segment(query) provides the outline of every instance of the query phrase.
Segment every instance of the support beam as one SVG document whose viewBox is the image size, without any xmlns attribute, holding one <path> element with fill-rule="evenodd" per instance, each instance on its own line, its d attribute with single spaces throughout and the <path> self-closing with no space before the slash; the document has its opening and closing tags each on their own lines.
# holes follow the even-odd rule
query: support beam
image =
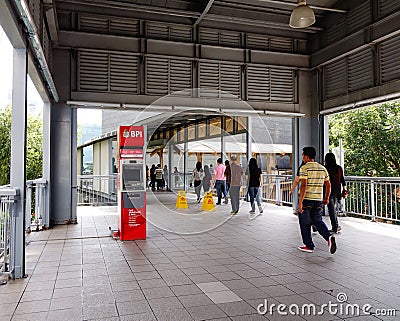
<svg viewBox="0 0 400 321">
<path fill-rule="evenodd" d="M 27 51 L 24 47 L 23 49 L 14 49 L 13 56 L 13 80 L 12 103 L 11 145 L 11 159 L 10 182 L 11 188 L 20 190 L 20 201 L 16 202 L 14 210 L 16 215 L 11 218 L 10 249 L 10 267 L 13 268 L 12 274 L 13 278 L 23 278 L 25 275 L 25 200 L 26 178 L 26 148 L 27 126 Z"/>
</svg>

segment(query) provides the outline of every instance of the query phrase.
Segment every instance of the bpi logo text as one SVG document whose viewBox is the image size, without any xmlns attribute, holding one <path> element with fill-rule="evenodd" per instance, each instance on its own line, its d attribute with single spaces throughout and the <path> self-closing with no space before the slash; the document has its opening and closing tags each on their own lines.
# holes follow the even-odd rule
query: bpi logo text
<svg viewBox="0 0 400 321">
<path fill-rule="evenodd" d="M 140 138 L 138 137 L 142 138 L 143 136 L 143 132 L 139 130 L 134 131 L 136 130 L 128 131 L 126 128 L 123 133 L 123 137 L 126 138 L 132 137 L 133 138 Z"/>
</svg>

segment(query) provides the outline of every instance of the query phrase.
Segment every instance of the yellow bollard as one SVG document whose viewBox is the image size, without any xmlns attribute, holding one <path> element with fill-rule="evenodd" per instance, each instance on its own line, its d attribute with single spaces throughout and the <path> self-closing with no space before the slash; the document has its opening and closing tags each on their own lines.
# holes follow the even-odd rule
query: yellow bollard
<svg viewBox="0 0 400 321">
<path fill-rule="evenodd" d="M 210 192 L 207 192 L 204 196 L 204 198 L 201 210 L 203 211 L 204 210 L 211 211 L 215 210 L 215 205 L 214 201 L 211 190 Z"/>
<path fill-rule="evenodd" d="M 186 199 L 186 195 L 185 191 L 181 190 L 182 191 L 178 191 L 178 195 L 176 203 L 176 208 L 181 209 L 181 208 L 186 209 L 188 209 L 188 204 Z"/>
</svg>

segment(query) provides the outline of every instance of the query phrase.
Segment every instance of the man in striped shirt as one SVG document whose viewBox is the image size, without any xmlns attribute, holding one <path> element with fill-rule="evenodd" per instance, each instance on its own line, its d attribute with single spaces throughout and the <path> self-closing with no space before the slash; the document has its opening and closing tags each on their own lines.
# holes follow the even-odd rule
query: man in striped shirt
<svg viewBox="0 0 400 321">
<path fill-rule="evenodd" d="M 328 172 L 325 167 L 315 162 L 316 151 L 314 147 L 304 147 L 302 157 L 305 164 L 300 169 L 300 184 L 301 182 L 298 210 L 298 214 L 302 238 L 304 246 L 299 247 L 299 250 L 311 253 L 314 251 L 314 245 L 311 234 L 311 226 L 314 225 L 321 236 L 328 242 L 328 246 L 331 254 L 335 253 L 336 249 L 336 243 L 335 238 L 331 233 L 323 221 L 321 215 L 323 208 L 323 204 L 328 205 L 331 188 Z M 324 185 L 325 187 L 325 197 L 323 194 Z"/>
</svg>

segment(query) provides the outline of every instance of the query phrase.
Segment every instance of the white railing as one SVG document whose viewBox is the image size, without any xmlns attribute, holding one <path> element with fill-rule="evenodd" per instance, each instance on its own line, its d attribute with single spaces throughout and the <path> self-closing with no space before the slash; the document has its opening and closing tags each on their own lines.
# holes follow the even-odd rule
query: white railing
<svg viewBox="0 0 400 321">
<path fill-rule="evenodd" d="M 45 229 L 49 227 L 49 216 L 47 211 L 46 202 L 46 195 L 47 181 L 43 179 L 39 178 L 39 179 L 27 181 L 26 184 L 26 209 L 25 213 L 26 219 L 26 229 L 29 233 L 32 229 L 33 230 Z"/>
<path fill-rule="evenodd" d="M 367 177 L 347 176 L 346 180 L 349 192 L 348 196 L 345 203 L 345 211 L 348 214 L 371 218 L 371 220 L 375 220 L 377 218 L 386 221 L 400 222 L 400 177 Z"/>
<path fill-rule="evenodd" d="M 92 205 L 96 206 L 107 205 L 117 205 L 117 175 L 78 175 L 77 180 L 77 205 Z"/>
<path fill-rule="evenodd" d="M 10 264 L 10 250 L 13 248 L 10 243 L 11 237 L 11 218 L 13 214 L 14 207 L 14 203 L 15 203 L 19 194 L 17 190 L 2 186 L 0 189 L 0 275 L 6 275 L 10 276 L 13 272 L 13 268 Z"/>
</svg>

